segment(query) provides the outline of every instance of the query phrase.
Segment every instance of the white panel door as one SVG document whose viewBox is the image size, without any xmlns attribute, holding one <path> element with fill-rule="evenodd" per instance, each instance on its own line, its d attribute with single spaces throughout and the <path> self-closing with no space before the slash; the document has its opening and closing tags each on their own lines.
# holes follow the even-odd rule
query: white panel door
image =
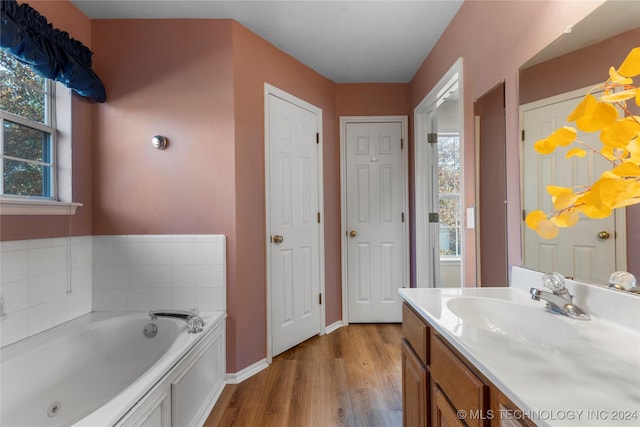
<svg viewBox="0 0 640 427">
<path fill-rule="evenodd" d="M 404 188 L 402 153 L 401 148 L 402 122 L 382 123 L 347 123 L 345 128 L 346 150 L 346 198 L 348 309 L 349 322 L 399 322 L 401 318 L 401 303 L 397 290 L 405 284 L 404 269 L 405 244 L 403 228 Z"/>
<path fill-rule="evenodd" d="M 271 243 L 270 248 L 272 354 L 274 356 L 319 333 L 320 329 L 319 278 L 319 225 L 318 221 L 319 203 L 318 161 L 319 147 L 317 140 L 317 117 L 315 113 L 269 93 L 269 198 Z"/>
<path fill-rule="evenodd" d="M 573 123 L 567 123 L 566 118 L 579 102 L 580 97 L 529 110 L 523 112 L 525 137 L 524 146 L 524 208 L 527 213 L 537 209 L 549 213 L 554 210 L 550 195 L 546 191 L 546 185 L 556 185 L 566 187 L 574 187 L 591 184 L 609 167 L 608 163 L 599 156 L 591 152 L 584 158 L 565 159 L 566 152 L 574 146 L 557 148 L 554 153 L 542 156 L 534 150 L 533 145 L 537 140 L 548 137 L 555 129 L 565 125 L 573 126 Z M 545 272 L 555 271 L 579 280 L 595 283 L 606 284 L 611 273 L 616 270 L 616 247 L 615 242 L 616 230 L 615 217 L 613 213 L 609 218 L 594 220 L 582 216 L 577 225 L 570 228 L 562 228 L 556 238 L 548 240 L 540 238 L 536 232 L 524 226 L 524 255 L 526 267 Z M 598 134 L 578 132 L 578 138 L 594 147 L 599 147 Z M 597 234 L 602 231 L 609 233 L 609 239 L 600 239 Z"/>
</svg>

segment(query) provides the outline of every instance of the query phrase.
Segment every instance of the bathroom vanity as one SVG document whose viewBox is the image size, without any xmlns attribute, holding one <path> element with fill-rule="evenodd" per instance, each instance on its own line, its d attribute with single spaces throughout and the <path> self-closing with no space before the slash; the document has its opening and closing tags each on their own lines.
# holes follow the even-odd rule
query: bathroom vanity
<svg viewBox="0 0 640 427">
<path fill-rule="evenodd" d="M 635 327 L 640 323 L 640 297 L 567 280 L 567 287 L 577 304 L 590 315 L 591 320 L 578 320 L 546 311 L 545 303 L 531 300 L 529 288 L 542 288 L 541 273 L 514 267 L 511 288 L 400 289 L 403 303 L 402 377 L 403 383 L 403 425 L 408 426 L 569 426 L 602 425 L 631 426 L 640 424 L 640 334 Z"/>
<path fill-rule="evenodd" d="M 404 303 L 402 329 L 405 336 L 402 341 L 403 418 L 403 425 L 408 426 L 478 426 L 491 425 L 528 426 L 535 425 L 494 385 L 454 348 L 428 323 L 423 320 L 408 303 Z M 511 424 L 493 423 L 493 417 L 497 414 L 498 419 L 510 420 Z"/>
</svg>

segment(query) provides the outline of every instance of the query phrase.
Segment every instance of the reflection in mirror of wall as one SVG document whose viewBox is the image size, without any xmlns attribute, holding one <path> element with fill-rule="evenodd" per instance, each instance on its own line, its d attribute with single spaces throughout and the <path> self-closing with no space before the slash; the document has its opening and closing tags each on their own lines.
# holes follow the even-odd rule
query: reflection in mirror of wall
<svg viewBox="0 0 640 427">
<path fill-rule="evenodd" d="M 602 6 L 573 28 L 571 32 L 564 35 L 521 68 L 519 78 L 519 91 L 521 110 L 521 129 L 526 130 L 523 138 L 529 145 L 535 137 L 526 133 L 535 127 L 531 118 L 537 107 L 560 108 L 561 102 L 566 102 L 566 111 L 558 111 L 559 120 L 545 123 L 545 119 L 540 119 L 540 126 L 546 127 L 548 133 L 565 124 L 560 120 L 568 115 L 580 100 L 580 89 L 585 89 L 607 80 L 609 66 L 619 66 L 631 49 L 637 46 L 640 39 L 640 7 L 629 7 L 633 2 L 605 2 Z M 605 284 L 611 272 L 622 267 L 636 275 L 640 275 L 640 206 L 636 205 L 624 209 L 626 214 L 612 219 L 617 221 L 618 235 L 613 232 L 608 234 L 615 239 L 615 245 L 611 240 L 598 238 L 599 232 L 590 233 L 589 237 L 592 242 L 571 250 L 581 250 L 582 260 L 592 260 L 580 266 L 564 267 L 557 265 L 559 258 L 553 251 L 554 240 L 546 241 L 545 246 L 536 256 L 534 262 L 527 256 L 528 234 L 523 228 L 523 257 L 526 267 L 546 270 L 554 266 L 561 274 L 592 282 Z M 523 173 L 521 187 L 525 198 L 526 187 L 532 185 L 531 165 L 527 170 L 527 163 L 538 164 L 541 169 L 540 176 L 553 182 L 556 178 L 549 168 L 556 160 L 540 158 L 532 161 L 523 144 Z M 608 244 L 615 257 L 610 271 L 600 273 L 596 281 L 593 271 L 589 271 L 603 261 L 587 248 L 596 247 L 601 244 Z M 560 166 L 560 168 L 576 167 L 574 176 L 584 176 L 589 172 L 577 167 L 580 163 L 576 161 L 575 165 Z M 605 223 L 593 220 L 598 232 Z M 625 220 L 620 228 L 620 218 Z M 561 95 L 572 92 L 574 100 L 571 95 Z"/>
<path fill-rule="evenodd" d="M 504 287 L 508 285 L 507 226 L 507 217 L 506 152 L 505 83 L 502 82 L 481 96 L 474 104 L 474 111 L 478 132 L 476 149 L 478 169 L 477 197 L 479 201 L 477 210 L 479 243 L 478 257 L 479 285 L 485 287 Z"/>
</svg>

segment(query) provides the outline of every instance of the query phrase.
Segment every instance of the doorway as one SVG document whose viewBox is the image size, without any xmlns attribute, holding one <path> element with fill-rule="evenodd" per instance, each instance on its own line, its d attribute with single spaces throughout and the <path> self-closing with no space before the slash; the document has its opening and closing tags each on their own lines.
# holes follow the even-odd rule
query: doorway
<svg viewBox="0 0 640 427">
<path fill-rule="evenodd" d="M 343 322 L 348 323 L 382 323 L 401 321 L 401 300 L 397 289 L 408 286 L 408 209 L 407 150 L 405 146 L 407 138 L 407 116 L 391 116 L 387 117 L 340 117 L 341 141 L 341 151 L 343 282 Z"/>
<path fill-rule="evenodd" d="M 445 74 L 414 111 L 415 123 L 414 143 L 415 171 L 415 227 L 416 233 L 415 242 L 416 248 L 415 252 L 416 282 L 417 287 L 461 287 L 465 280 L 464 201 L 462 148 L 464 144 L 462 96 L 462 57 Z M 467 227 L 472 229 L 474 222 L 468 220 Z"/>
<path fill-rule="evenodd" d="M 322 294 L 324 290 L 324 261 L 322 213 L 322 112 L 319 108 L 265 83 L 265 169 L 267 232 L 267 251 L 268 341 L 268 359 L 314 336 L 323 332 L 324 314 L 322 307 Z"/>
</svg>

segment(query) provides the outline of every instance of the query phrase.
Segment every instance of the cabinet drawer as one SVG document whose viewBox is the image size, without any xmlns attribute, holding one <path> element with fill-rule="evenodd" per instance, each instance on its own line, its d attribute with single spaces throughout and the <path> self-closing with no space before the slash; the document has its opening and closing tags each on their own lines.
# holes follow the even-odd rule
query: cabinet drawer
<svg viewBox="0 0 640 427">
<path fill-rule="evenodd" d="M 470 426 L 481 426 L 487 424 L 487 411 L 489 407 L 489 387 L 461 361 L 457 355 L 445 345 L 439 337 L 433 335 L 431 342 L 431 372 L 432 378 L 440 387 L 452 403 L 456 410 L 464 410 L 468 414 L 474 414 L 473 418 L 469 416 L 465 421 Z"/>
<path fill-rule="evenodd" d="M 408 304 L 404 303 L 403 306 L 403 317 L 402 330 L 404 335 L 415 351 L 421 360 L 425 365 L 429 364 L 428 352 L 429 340 L 429 329 L 426 323 L 410 308 Z"/>
</svg>

